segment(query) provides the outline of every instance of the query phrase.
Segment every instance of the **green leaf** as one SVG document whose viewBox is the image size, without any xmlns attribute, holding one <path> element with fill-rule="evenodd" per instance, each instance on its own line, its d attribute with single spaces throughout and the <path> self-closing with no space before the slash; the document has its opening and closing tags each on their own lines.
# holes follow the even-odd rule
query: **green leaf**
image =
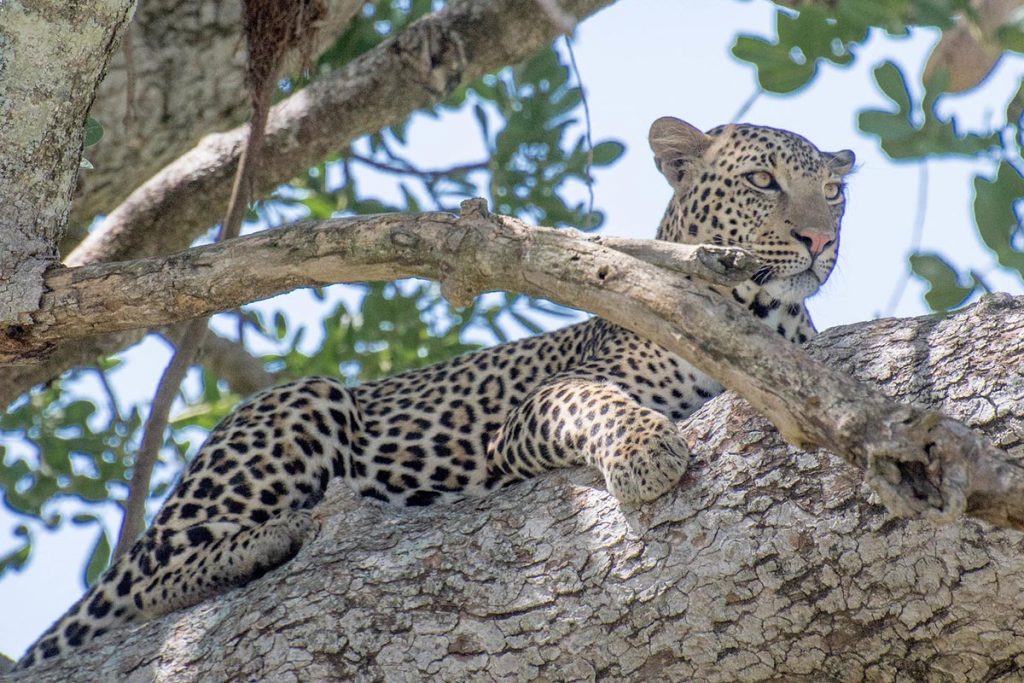
<svg viewBox="0 0 1024 683">
<path fill-rule="evenodd" d="M 926 302 L 934 311 L 946 311 L 963 304 L 976 289 L 978 283 L 974 282 L 969 287 L 961 284 L 961 280 L 955 269 L 939 255 L 930 253 L 917 253 L 909 257 L 912 273 L 929 283 L 929 289 L 925 295 Z"/>
<path fill-rule="evenodd" d="M 277 340 L 281 341 L 287 336 L 288 324 L 287 319 L 281 311 L 276 311 L 273 316 L 274 326 L 274 330 Z"/>
<path fill-rule="evenodd" d="M 979 176 L 974 177 L 975 200 L 973 205 L 975 222 L 979 233 L 985 245 L 996 254 L 998 261 L 1004 267 L 1014 269 L 1024 277 L 1024 232 L 1017 214 L 1016 206 L 1024 197 L 1024 179 L 1012 165 L 1004 161 L 1000 164 L 995 178 L 990 180 Z"/>
<path fill-rule="evenodd" d="M 944 119 L 938 115 L 936 108 L 944 81 L 942 77 L 931 84 L 919 106 L 914 102 L 904 77 L 898 66 L 891 62 L 885 62 L 874 70 L 875 79 L 880 89 L 897 107 L 896 111 L 868 110 L 859 113 L 858 124 L 863 131 L 877 136 L 884 151 L 893 159 L 913 159 L 943 155 L 972 156 L 1000 145 L 999 133 L 995 132 L 985 135 L 959 132 L 954 118 Z"/>
<path fill-rule="evenodd" d="M 621 143 L 617 141 L 605 141 L 596 145 L 593 150 L 593 166 L 604 166 L 612 164 L 620 158 L 625 152 L 625 146 Z"/>
<path fill-rule="evenodd" d="M 486 144 L 489 140 L 489 124 L 486 112 L 482 106 L 478 103 L 475 103 L 473 107 L 473 112 L 481 132 L 481 136 Z"/>
<path fill-rule="evenodd" d="M 96 409 L 95 405 L 91 402 L 83 400 L 77 400 L 69 404 L 65 409 L 65 421 L 76 424 L 84 424 L 89 417 L 94 413 Z"/>
<path fill-rule="evenodd" d="M 96 541 L 90 554 L 85 570 L 83 579 L 86 586 L 91 586 L 100 576 L 109 564 L 111 552 L 111 547 L 105 529 L 100 525 L 100 530 Z"/>
<path fill-rule="evenodd" d="M 732 49 L 733 55 L 739 59 L 753 63 L 757 68 L 757 75 L 760 86 L 765 90 L 782 94 L 791 92 L 807 84 L 813 76 L 817 67 L 813 59 L 798 63 L 793 60 L 791 51 L 783 46 L 771 43 L 761 38 L 743 34 L 737 38 Z"/>
<path fill-rule="evenodd" d="M 912 108 L 911 97 L 902 72 L 896 64 L 889 60 L 874 69 L 874 76 L 877 84 L 884 94 L 894 101 L 900 114 L 909 115 Z"/>
<path fill-rule="evenodd" d="M 32 543 L 32 537 L 28 528 L 23 525 L 18 525 L 14 531 L 15 536 L 25 539 L 20 546 L 0 557 L 0 578 L 8 570 L 23 570 L 31 555 Z"/>
<path fill-rule="evenodd" d="M 102 139 L 104 131 L 103 127 L 96 119 L 89 117 L 86 122 L 84 132 L 83 146 L 88 147 L 97 143 Z"/>
</svg>

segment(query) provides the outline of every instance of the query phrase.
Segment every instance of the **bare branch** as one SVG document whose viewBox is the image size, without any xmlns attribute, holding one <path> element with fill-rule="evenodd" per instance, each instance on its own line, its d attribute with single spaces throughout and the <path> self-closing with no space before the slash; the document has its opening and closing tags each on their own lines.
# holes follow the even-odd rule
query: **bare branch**
<svg viewBox="0 0 1024 683">
<path fill-rule="evenodd" d="M 580 258 L 593 250 L 611 256 L 615 250 L 600 246 L 605 243 L 707 281 L 730 284 L 747 279 L 756 268 L 756 260 L 737 249 L 598 237 L 578 238 L 575 231 L 528 227 L 523 224 L 485 219 L 461 219 L 449 213 L 421 213 L 336 219 L 253 234 L 236 240 L 194 248 L 172 256 L 54 270 L 47 275 L 48 292 L 31 324 L 0 337 L 0 361 L 17 361 L 45 353 L 49 345 L 81 336 L 152 327 L 220 312 L 299 287 L 393 279 L 414 276 L 438 278 L 448 285 L 448 294 L 466 304 L 474 293 L 515 283 L 481 279 L 475 272 L 480 260 L 458 261 L 460 240 L 476 233 L 489 236 L 495 232 L 507 240 L 518 240 L 528 234 L 551 249 L 550 258 Z M 486 253 L 504 262 L 493 244 Z M 469 289 L 451 289 L 457 281 L 462 286 L 474 282 Z"/>
<path fill-rule="evenodd" d="M 413 175 L 421 176 L 431 179 L 436 179 L 453 175 L 486 169 L 490 164 L 489 160 L 477 162 L 469 162 L 444 169 L 432 170 L 419 168 L 404 160 L 396 159 L 400 165 L 391 164 L 358 154 L 351 153 L 346 156 L 350 159 L 357 161 L 373 168 L 390 174 Z"/>
<path fill-rule="evenodd" d="M 148 0 L 139 5 L 121 52 L 113 57 L 108 73 L 99 87 L 90 114 L 104 126 L 103 140 L 89 148 L 89 158 L 95 168 L 80 175 L 68 227 L 78 230 L 64 245 L 65 254 L 84 237 L 85 229 L 96 215 L 109 213 L 139 185 L 196 144 L 204 136 L 243 124 L 248 116 L 248 96 L 244 85 L 246 69 L 246 46 L 242 34 L 241 2 L 221 0 Z M 329 11 L 312 39 L 314 56 L 331 46 L 364 4 L 363 0 L 327 0 Z M 290 71 L 297 75 L 301 67 L 297 54 Z"/>
<path fill-rule="evenodd" d="M 253 109 L 246 142 L 239 161 L 229 200 L 217 239 L 218 243 L 237 237 L 240 231 L 254 177 L 262 161 L 262 148 L 271 96 L 283 56 L 292 46 L 304 44 L 308 50 L 312 45 L 302 38 L 316 34 L 316 23 L 326 9 L 326 4 L 296 2 L 284 3 L 279 0 L 243 0 L 244 28 L 248 50 L 247 84 Z M 136 456 L 129 493 L 113 557 L 118 558 L 128 551 L 145 526 L 145 505 L 149 495 L 152 474 L 163 440 L 174 398 L 206 335 L 209 321 L 206 317 L 192 321 L 186 326 L 172 358 L 161 377 L 144 426 L 142 442 Z"/>
<path fill-rule="evenodd" d="M 208 321 L 205 317 L 187 324 L 181 341 L 177 346 L 170 362 L 162 374 L 145 423 L 142 440 L 135 459 L 128 498 L 125 503 L 123 515 L 113 557 L 117 558 L 129 549 L 145 527 L 145 506 L 150 494 L 150 482 L 160 448 L 163 444 L 169 413 L 182 381 L 190 366 L 202 341 Z"/>
<path fill-rule="evenodd" d="M 286 377 L 283 373 L 268 371 L 261 360 L 250 353 L 242 343 L 221 336 L 210 330 L 205 337 L 197 362 L 216 376 L 225 380 L 234 393 L 245 396 L 283 381 Z M 181 332 L 161 331 L 160 335 L 176 344 Z"/>
<path fill-rule="evenodd" d="M 559 33 L 534 5 L 516 0 L 455 0 L 440 11 L 421 20 L 337 72 L 326 76 L 272 108 L 267 130 L 266 159 L 256 182 L 257 197 L 361 136 L 404 120 L 411 111 L 437 103 L 459 87 L 493 70 L 520 62 L 551 42 Z M 245 129 L 207 137 L 136 190 L 65 260 L 68 265 L 79 265 L 168 253 L 185 247 L 218 219 L 220 210 L 226 204 Z M 580 18 L 589 16 L 614 0 L 567 0 L 564 7 Z"/>
</svg>

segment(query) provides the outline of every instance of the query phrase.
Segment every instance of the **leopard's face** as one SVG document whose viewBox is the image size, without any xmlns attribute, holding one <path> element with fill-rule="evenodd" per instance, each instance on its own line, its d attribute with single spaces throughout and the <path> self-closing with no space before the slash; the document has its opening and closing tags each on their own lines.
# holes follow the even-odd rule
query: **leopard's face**
<svg viewBox="0 0 1024 683">
<path fill-rule="evenodd" d="M 836 260 L 841 221 L 845 206 L 844 177 L 852 170 L 854 155 L 848 149 L 837 153 L 822 152 L 803 137 L 784 130 L 746 124 L 720 126 L 705 134 L 682 121 L 666 117 L 654 122 L 650 138 L 657 165 L 676 190 L 659 231 L 659 238 L 686 243 L 705 243 L 740 246 L 755 253 L 765 265 L 754 275 L 753 283 L 772 298 L 787 303 L 797 303 L 814 294 L 830 275 Z"/>
</svg>

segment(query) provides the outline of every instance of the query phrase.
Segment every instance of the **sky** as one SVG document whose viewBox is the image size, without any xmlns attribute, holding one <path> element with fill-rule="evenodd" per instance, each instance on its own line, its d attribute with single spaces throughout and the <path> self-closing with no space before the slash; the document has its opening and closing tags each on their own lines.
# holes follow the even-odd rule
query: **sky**
<svg viewBox="0 0 1024 683">
<path fill-rule="evenodd" d="M 921 248 L 949 255 L 961 269 L 974 268 L 996 289 L 1022 293 L 1020 279 L 994 269 L 992 256 L 979 245 L 971 220 L 970 176 L 986 167 L 958 160 L 928 163 L 926 213 L 919 217 L 921 165 L 890 162 L 874 140 L 856 130 L 856 112 L 866 107 L 885 107 L 888 101 L 874 85 L 870 69 L 888 58 L 902 65 L 906 74 L 918 73 L 938 34 L 917 30 L 908 39 L 874 35 L 850 68 L 824 67 L 811 87 L 792 97 L 759 96 L 744 117 L 745 121 L 795 130 L 825 150 L 854 149 L 859 169 L 850 180 L 838 267 L 821 292 L 808 304 L 819 330 L 887 315 L 910 316 L 927 313 L 920 283 L 911 280 L 893 308 L 889 303 L 905 276 L 915 222 L 922 221 Z M 772 35 L 774 7 L 766 2 L 703 2 L 699 0 L 624 0 L 581 24 L 573 46 L 590 106 L 593 139 L 615 138 L 626 144 L 626 154 L 615 166 L 597 171 L 596 205 L 608 214 L 601 234 L 641 238 L 653 237 L 671 190 L 654 168 L 646 140 L 649 124 L 662 115 L 675 115 L 703 129 L 731 121 L 755 90 L 754 69 L 731 58 L 729 49 L 737 32 Z M 16 657 L 80 595 L 82 564 L 95 539 L 95 530 L 68 526 L 58 534 L 37 533 L 35 555 L 27 571 L 0 578 L 0 652 Z M 475 126 L 469 114 L 435 120 L 419 115 L 410 130 L 410 158 L 426 167 L 439 168 L 482 158 Z M 962 131 L 1002 117 L 1002 108 L 1024 72 L 1024 59 L 1005 59 L 986 86 L 948 102 L 948 110 L 955 111 Z M 150 397 L 169 352 L 160 342 L 149 342 L 127 353 L 127 367 L 112 378 L 124 403 Z M 295 292 L 263 305 L 301 311 L 310 297 Z M 0 553 L 14 546 L 8 533 L 13 518 L 0 510 Z M 379 195 L 394 191 L 380 178 L 363 183 L 379 182 Z"/>
</svg>

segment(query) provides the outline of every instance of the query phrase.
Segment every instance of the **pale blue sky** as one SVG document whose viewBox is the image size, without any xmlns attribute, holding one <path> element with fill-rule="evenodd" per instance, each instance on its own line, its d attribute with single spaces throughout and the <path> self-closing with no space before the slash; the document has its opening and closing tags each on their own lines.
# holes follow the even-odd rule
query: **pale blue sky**
<svg viewBox="0 0 1024 683">
<path fill-rule="evenodd" d="M 618 138 L 627 144 L 626 156 L 616 165 L 597 174 L 596 204 L 608 213 L 604 234 L 652 238 L 670 191 L 652 164 L 645 137 L 650 123 L 661 115 L 675 115 L 705 129 L 730 121 L 755 88 L 753 69 L 732 59 L 728 50 L 737 31 L 770 35 L 775 8 L 766 2 L 702 2 L 698 0 L 624 0 L 581 25 L 575 48 L 591 109 L 594 139 Z M 885 106 L 887 101 L 874 87 L 870 69 L 887 58 L 899 62 L 908 74 L 917 73 L 936 37 L 933 33 L 918 30 L 908 40 L 875 35 L 850 69 L 825 67 L 810 88 L 794 97 L 760 96 L 744 120 L 796 130 L 825 150 L 852 148 L 857 152 L 859 171 L 849 182 L 849 199 L 838 269 L 810 306 L 819 329 L 873 318 L 885 311 L 892 292 L 906 270 L 906 258 L 917 208 L 919 168 L 911 164 L 893 164 L 881 153 L 875 141 L 856 131 L 856 111 L 867 106 Z M 95 530 L 69 527 L 57 534 L 38 533 L 35 556 L 27 571 L 0 579 L 0 651 L 16 657 L 80 595 L 82 563 L 95 538 Z M 1021 293 L 1020 280 L 993 270 L 993 258 L 978 245 L 970 217 L 969 176 L 980 168 L 956 160 L 930 163 L 926 222 L 921 245 L 952 256 L 958 266 L 977 269 L 996 288 Z M 426 167 L 442 167 L 483 156 L 474 124 L 469 116 L 436 121 L 420 116 L 410 132 L 411 157 Z M 1006 60 L 987 86 L 949 103 L 965 130 L 989 120 L 1001 120 L 1004 105 L 1024 71 L 1021 59 Z M 158 342 L 128 353 L 130 364 L 114 377 L 124 401 L 151 397 L 159 370 L 168 355 Z M 911 281 L 895 312 L 902 316 L 923 314 L 922 286 Z M 297 294 L 265 303 L 268 308 L 305 306 L 307 295 Z M 0 552 L 14 545 L 7 533 L 12 518 L 0 510 Z"/>
</svg>

